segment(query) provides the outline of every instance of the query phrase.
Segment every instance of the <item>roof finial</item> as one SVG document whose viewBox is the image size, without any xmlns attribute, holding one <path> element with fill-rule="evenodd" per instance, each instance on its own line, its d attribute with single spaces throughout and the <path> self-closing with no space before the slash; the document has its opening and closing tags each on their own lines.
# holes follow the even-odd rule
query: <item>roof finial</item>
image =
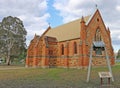
<svg viewBox="0 0 120 88">
<path fill-rule="evenodd" d="M 50 28 L 50 21 L 48 24 Z"/>
<path fill-rule="evenodd" d="M 34 38 L 35 37 L 37 36 L 35 32 Z"/>
<path fill-rule="evenodd" d="M 96 9 L 98 9 L 98 5 L 96 3 L 95 5 Z"/>
<path fill-rule="evenodd" d="M 84 17 L 82 15 L 81 22 L 85 22 L 84 19 Z"/>
<path fill-rule="evenodd" d="M 109 26 L 108 28 L 107 28 L 110 33 L 110 31 Z"/>
</svg>

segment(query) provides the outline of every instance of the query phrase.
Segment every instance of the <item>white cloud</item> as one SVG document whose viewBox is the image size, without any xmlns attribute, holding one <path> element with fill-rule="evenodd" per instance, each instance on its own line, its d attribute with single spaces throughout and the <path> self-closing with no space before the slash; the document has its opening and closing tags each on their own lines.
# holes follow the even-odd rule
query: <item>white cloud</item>
<svg viewBox="0 0 120 88">
<path fill-rule="evenodd" d="M 109 26 L 111 31 L 112 38 L 114 46 L 114 47 L 119 46 L 120 49 L 120 45 L 118 45 L 118 39 L 120 42 L 120 35 L 119 37 L 120 30 L 119 24 L 120 24 L 119 18 L 120 20 L 120 1 L 118 0 L 82 0 L 54 0 L 54 2 L 53 7 L 58 11 L 60 15 L 63 19 L 63 22 L 68 22 L 75 19 L 80 18 L 81 18 L 83 14 L 83 16 L 89 15 L 94 13 L 96 6 L 95 8 L 95 4 L 97 4 L 100 11 L 102 15 L 104 21 L 107 26 Z M 27 44 L 32 39 L 35 33 L 39 35 L 43 33 L 46 28 L 48 27 L 48 25 L 47 21 L 50 16 L 51 15 L 47 12 L 48 6 L 48 1 L 53 1 L 51 0 L 0 0 L 0 20 L 1 20 L 5 17 L 10 15 L 13 16 L 19 17 L 23 22 L 28 33 L 27 38 Z"/>
<path fill-rule="evenodd" d="M 120 11 L 120 6 L 116 6 L 116 10 Z"/>
<path fill-rule="evenodd" d="M 33 37 L 35 33 L 39 35 L 43 33 L 43 32 L 46 28 L 48 25 L 47 20 L 50 16 L 49 12 L 48 14 L 47 11 L 47 0 L 0 0 L 0 20 L 1 20 L 5 17 L 10 15 L 13 16 L 20 18 L 23 22 L 26 30 L 27 30 L 28 34 L 27 35 L 27 44 L 29 44 L 29 42 Z"/>
<path fill-rule="evenodd" d="M 64 17 L 63 18 L 63 20 L 65 23 L 75 19 L 79 18 L 83 15 L 87 15 L 86 14 L 88 15 L 88 12 L 90 14 L 93 9 L 94 8 L 88 8 L 91 7 L 92 3 L 91 0 L 75 0 L 77 1 L 73 0 L 68 0 L 70 1 L 66 0 L 55 0 L 55 2 L 53 6 L 56 7 L 54 8 L 60 12 L 60 16 Z"/>
<path fill-rule="evenodd" d="M 120 21 L 119 22 L 120 16 L 120 1 L 118 0 L 110 0 L 112 1 L 108 0 L 55 0 L 54 5 L 53 5 L 56 10 L 59 11 L 60 16 L 64 17 L 63 18 L 63 22 L 65 22 L 65 23 L 78 18 L 81 18 L 82 14 L 84 16 L 89 15 L 94 13 L 96 7 L 95 6 L 96 3 L 100 11 L 104 21 L 107 27 L 110 27 L 112 39 L 114 41 L 112 42 L 115 49 L 115 50 L 120 49 L 120 37 L 119 39 L 120 35 L 119 37 L 120 30 L 119 32 L 120 28 L 120 25 L 119 27 Z M 119 49 L 118 47 L 119 45 Z"/>
<path fill-rule="evenodd" d="M 27 43 L 28 44 L 35 34 L 40 35 L 45 31 L 46 27 L 48 27 L 47 19 L 49 16 L 49 14 L 45 14 L 41 17 L 34 17 L 30 16 L 26 18 L 24 22 L 29 23 L 27 24 L 26 25 L 26 29 L 30 29 L 26 31 L 29 33 L 26 35 L 28 36 Z M 30 18 L 29 19 L 29 17 L 30 17 Z M 33 19 L 30 19 L 31 18 Z"/>
</svg>

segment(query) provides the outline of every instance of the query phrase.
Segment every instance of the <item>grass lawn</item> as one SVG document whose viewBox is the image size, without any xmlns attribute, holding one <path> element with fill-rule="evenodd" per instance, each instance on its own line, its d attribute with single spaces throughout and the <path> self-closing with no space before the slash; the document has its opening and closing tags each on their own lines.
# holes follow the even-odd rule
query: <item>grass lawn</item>
<svg viewBox="0 0 120 88">
<path fill-rule="evenodd" d="M 100 67 L 92 68 L 91 76 L 90 81 L 88 84 L 86 81 L 87 73 L 87 69 L 72 69 L 54 68 L 45 69 L 37 68 L 24 68 L 19 66 L 19 67 L 12 66 L 7 69 L 5 69 L 9 67 L 5 66 L 7 67 L 0 66 L 0 88 L 100 88 L 100 79 L 98 75 L 98 72 L 102 71 L 106 71 L 109 69 L 106 67 Z M 110 83 L 114 86 L 108 88 L 120 88 L 120 65 L 115 65 L 117 66 L 113 66 L 112 68 L 115 81 Z M 107 83 L 107 80 L 104 80 L 104 83 Z M 105 86 L 104 88 L 106 88 Z"/>
</svg>

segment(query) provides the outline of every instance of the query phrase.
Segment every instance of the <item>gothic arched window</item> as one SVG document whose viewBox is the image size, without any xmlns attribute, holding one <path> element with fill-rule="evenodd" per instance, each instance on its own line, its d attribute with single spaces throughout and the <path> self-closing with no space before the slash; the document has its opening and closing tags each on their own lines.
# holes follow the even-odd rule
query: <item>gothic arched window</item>
<svg viewBox="0 0 120 88">
<path fill-rule="evenodd" d="M 77 54 L 77 44 L 78 43 L 74 42 L 74 54 Z"/>
<path fill-rule="evenodd" d="M 100 29 L 97 29 L 96 32 L 95 37 L 95 41 L 101 41 L 101 36 Z"/>
<path fill-rule="evenodd" d="M 62 43 L 61 50 L 61 54 L 64 55 L 64 45 Z"/>
</svg>

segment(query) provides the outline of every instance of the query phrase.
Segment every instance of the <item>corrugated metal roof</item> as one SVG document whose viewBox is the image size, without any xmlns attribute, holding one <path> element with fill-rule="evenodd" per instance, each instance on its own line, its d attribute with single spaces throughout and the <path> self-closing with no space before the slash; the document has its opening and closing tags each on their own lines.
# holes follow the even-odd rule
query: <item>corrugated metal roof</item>
<svg viewBox="0 0 120 88">
<path fill-rule="evenodd" d="M 95 47 L 104 47 L 105 45 L 103 41 L 94 41 L 93 44 Z"/>
<path fill-rule="evenodd" d="M 55 28 L 50 29 L 45 35 L 46 36 L 56 37 L 58 41 L 63 41 L 77 38 L 80 38 L 80 34 L 81 26 L 80 25 L 81 19 L 79 19 L 74 21 L 73 21 L 63 25 L 59 26 Z M 85 22 L 87 22 L 90 17 L 91 16 L 88 16 L 84 17 Z"/>
</svg>

